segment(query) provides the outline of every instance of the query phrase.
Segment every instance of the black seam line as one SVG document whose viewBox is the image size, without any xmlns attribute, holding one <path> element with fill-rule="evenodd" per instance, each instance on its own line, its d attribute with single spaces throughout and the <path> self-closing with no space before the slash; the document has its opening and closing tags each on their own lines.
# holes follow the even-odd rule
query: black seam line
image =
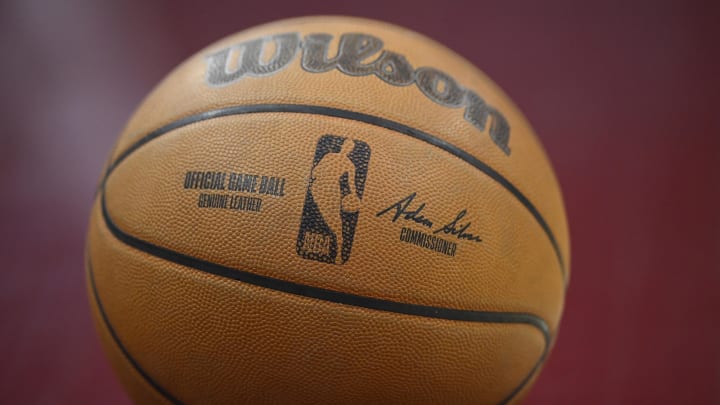
<svg viewBox="0 0 720 405">
<path fill-rule="evenodd" d="M 363 296 L 296 283 L 225 266 L 190 256 L 140 239 L 121 230 L 112 220 L 108 212 L 103 191 L 101 202 L 103 219 L 108 228 L 115 238 L 136 249 L 171 262 L 207 273 L 253 285 L 278 291 L 340 304 L 402 314 L 439 319 L 461 321 L 485 323 L 498 323 L 527 324 L 537 329 L 542 333 L 547 347 L 551 339 L 548 325 L 541 317 L 528 313 L 476 311 L 412 304 Z"/>
<path fill-rule="evenodd" d="M 529 373 L 513 391 L 502 401 L 501 401 L 499 405 L 504 405 L 510 402 L 530 381 L 533 377 L 538 371 L 546 359 L 549 352 L 549 346 L 547 343 L 543 352 L 537 363 L 532 368 Z"/>
<path fill-rule="evenodd" d="M 102 319 L 113 340 L 124 356 L 138 374 L 160 394 L 173 404 L 182 405 L 182 402 L 177 399 L 152 378 L 138 363 L 130 354 L 119 338 L 116 332 L 112 326 L 101 302 L 95 281 L 92 266 L 89 259 L 87 259 L 87 269 L 89 276 L 91 289 L 97 306 Z"/>
<path fill-rule="evenodd" d="M 228 107 L 209 111 L 189 116 L 175 121 L 151 132 L 130 146 L 108 167 L 101 186 L 102 187 L 110 174 L 125 158 L 150 141 L 171 131 L 193 123 L 226 116 L 254 113 L 280 112 L 322 115 L 353 120 L 389 129 L 428 143 L 450 153 L 473 166 L 497 182 L 513 195 L 531 214 L 543 230 L 549 239 L 559 262 L 562 280 L 565 287 L 567 281 L 565 263 L 556 239 L 548 224 L 535 206 L 530 202 L 528 198 L 507 179 L 488 165 L 461 149 L 439 138 L 422 131 L 391 120 L 363 113 L 329 107 L 297 104 L 259 104 L 257 105 L 244 105 Z"/>
<path fill-rule="evenodd" d="M 104 188 L 101 193 L 101 206 L 104 222 L 115 238 L 129 246 L 153 256 L 207 273 L 257 286 L 291 294 L 339 304 L 387 312 L 438 319 L 482 323 L 525 324 L 534 327 L 542 333 L 544 340 L 543 352 L 535 365 L 521 382 L 499 405 L 507 404 L 521 391 L 537 372 L 548 355 L 552 338 L 546 322 L 540 316 L 525 313 L 472 311 L 412 304 L 362 296 L 295 283 L 256 274 L 206 261 L 159 246 L 135 237 L 123 231 L 111 220 L 106 205 Z M 143 371 L 123 346 L 112 328 L 102 308 L 92 279 L 93 290 L 104 320 L 114 339 L 124 354 L 143 377 L 163 395 L 176 404 L 181 404 Z"/>
</svg>

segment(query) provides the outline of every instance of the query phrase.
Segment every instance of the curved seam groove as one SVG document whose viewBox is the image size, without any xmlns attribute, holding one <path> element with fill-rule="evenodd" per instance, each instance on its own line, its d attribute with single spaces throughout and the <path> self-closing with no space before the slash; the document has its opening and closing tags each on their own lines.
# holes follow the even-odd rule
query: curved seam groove
<svg viewBox="0 0 720 405">
<path fill-rule="evenodd" d="M 119 338 L 115 330 L 111 324 L 100 299 L 95 282 L 92 266 L 88 257 L 87 262 L 87 269 L 90 281 L 90 284 L 95 301 L 104 324 L 116 345 L 124 356 L 139 375 L 153 388 L 166 399 L 173 404 L 182 405 L 182 402 L 177 399 L 152 378 L 150 376 L 130 354 Z"/>
<path fill-rule="evenodd" d="M 110 218 L 105 201 L 105 195 L 103 191 L 102 198 L 102 214 L 106 225 L 115 238 L 129 246 L 149 254 L 183 266 L 192 268 L 210 274 L 273 290 L 340 304 L 402 314 L 448 320 L 488 323 L 518 323 L 527 324 L 536 328 L 543 334 L 546 342 L 551 341 L 550 332 L 546 322 L 539 316 L 527 313 L 476 311 L 412 304 L 352 294 L 339 291 L 306 285 L 262 275 L 222 265 L 197 258 L 142 240 L 123 231 Z"/>
<path fill-rule="evenodd" d="M 500 404 L 506 404 L 523 389 L 542 364 L 548 353 L 552 337 L 546 322 L 539 316 L 527 313 L 475 311 L 413 304 L 356 295 L 348 293 L 300 284 L 257 274 L 221 265 L 183 254 L 161 246 L 156 245 L 133 236 L 121 230 L 112 220 L 107 209 L 104 188 L 101 193 L 101 208 L 103 219 L 108 229 L 117 240 L 135 249 L 165 260 L 210 274 L 260 287 L 304 297 L 350 306 L 400 314 L 447 320 L 483 323 L 525 324 L 533 327 L 542 333 L 544 341 L 543 352 L 538 361 L 522 381 Z M 120 342 L 103 310 L 92 278 L 93 291 L 104 321 L 122 352 L 145 379 L 173 403 L 181 404 L 148 376 L 138 365 Z"/>
<path fill-rule="evenodd" d="M 559 263 L 563 285 L 567 287 L 565 263 L 554 235 L 545 220 L 534 205 L 506 178 L 486 164 L 468 153 L 441 139 L 419 130 L 384 118 L 352 111 L 320 106 L 288 104 L 261 104 L 228 107 L 192 115 L 172 122 L 149 133 L 131 145 L 109 165 L 100 184 L 102 214 L 106 225 L 115 238 L 129 246 L 154 256 L 207 273 L 257 286 L 297 295 L 345 305 L 409 315 L 440 319 L 484 323 L 498 323 L 527 324 L 539 330 L 543 335 L 545 346 L 539 360 L 521 382 L 500 404 L 507 404 L 522 390 L 537 372 L 547 356 L 552 338 L 548 326 L 542 318 L 528 313 L 511 313 L 471 311 L 411 304 L 361 296 L 299 284 L 231 268 L 182 254 L 135 237 L 122 231 L 110 218 L 105 201 L 105 184 L 109 176 L 126 158 L 149 142 L 176 129 L 198 122 L 226 116 L 255 113 L 276 112 L 311 114 L 354 120 L 395 131 L 433 145 L 459 158 L 485 174 L 510 192 L 531 214 L 541 227 L 551 243 Z M 103 310 L 95 288 L 94 279 L 90 270 L 91 281 L 98 306 L 109 331 L 123 353 L 140 375 L 170 401 L 177 404 L 181 403 L 158 385 L 140 368 L 121 344 Z"/>
</svg>

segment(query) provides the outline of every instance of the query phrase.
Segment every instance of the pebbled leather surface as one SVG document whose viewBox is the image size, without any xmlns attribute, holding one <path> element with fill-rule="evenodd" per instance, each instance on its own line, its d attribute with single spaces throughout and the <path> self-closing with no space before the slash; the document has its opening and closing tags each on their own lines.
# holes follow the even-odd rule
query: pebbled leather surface
<svg viewBox="0 0 720 405">
<path fill-rule="evenodd" d="M 466 162 L 435 146 L 392 130 L 342 118 L 292 113 L 258 113 L 210 119 L 175 129 L 141 146 L 112 170 L 91 214 L 88 252 L 96 291 L 107 319 L 103 319 L 91 294 L 99 329 L 110 358 L 134 400 L 145 403 L 166 401 L 138 374 L 137 365 L 158 384 L 184 403 L 500 403 L 527 378 L 545 351 L 546 340 L 538 329 L 526 324 L 451 321 L 362 308 L 295 295 L 213 275 L 144 253 L 113 237 L 99 208 L 104 194 L 108 216 L 120 230 L 150 244 L 205 261 L 276 279 L 324 289 L 403 303 L 473 311 L 528 313 L 543 319 L 554 337 L 562 312 L 564 285 L 558 260 L 545 233 L 525 207 L 502 186 Z M 151 93 L 128 123 L 112 155 L 114 161 L 146 134 L 176 120 L 212 109 L 245 104 L 294 103 L 341 108 L 390 119 L 426 132 L 477 157 L 504 176 L 535 205 L 555 235 L 565 262 L 569 264 L 567 227 L 560 192 L 545 154 L 524 117 L 492 82 L 457 55 L 422 36 L 386 24 L 347 18 L 302 18 L 258 27 L 220 41 L 182 64 Z M 463 118 L 463 110 L 440 106 L 425 98 L 415 86 L 394 87 L 373 76 L 353 77 L 338 72 L 308 73 L 299 67 L 299 58 L 275 75 L 243 79 L 224 88 L 209 88 L 204 81 L 205 55 L 228 44 L 268 34 L 288 31 L 332 33 L 363 32 L 383 38 L 385 48 L 405 55 L 413 67 L 432 66 L 449 74 L 505 114 L 512 128 L 509 157 Z M 310 260 L 297 254 L 297 238 L 319 138 L 329 134 L 365 143 L 371 149 L 350 258 L 342 265 Z M 284 196 L 184 188 L 187 171 L 254 173 L 284 179 Z M 455 256 L 447 256 L 398 240 L 403 226 L 430 233 L 462 212 L 482 243 L 440 235 L 458 244 Z M 201 192 L 262 198 L 261 212 L 197 207 Z M 414 208 L 425 202 L 422 214 L 434 224 L 426 229 L 412 220 L 377 214 L 415 192 Z M 118 349 L 118 339 L 137 364 L 133 366 Z M 528 387 L 512 399 L 520 400 Z"/>
<path fill-rule="evenodd" d="M 325 302 L 274 291 L 207 275 L 139 252 L 116 241 L 99 222 L 90 235 L 98 242 L 91 250 L 98 293 L 108 316 L 126 348 L 153 378 L 182 402 L 191 404 L 240 403 L 498 403 L 523 379 L 542 353 L 544 343 L 542 334 L 528 325 L 479 324 L 414 317 Z M 142 402 L 158 396 L 147 394 L 148 385 L 132 375 L 137 374 L 120 356 L 112 355 L 115 367 L 133 398 Z M 116 344 L 105 336 L 105 346 L 111 348 Z M 123 261 L 123 267 L 114 264 Z"/>
</svg>

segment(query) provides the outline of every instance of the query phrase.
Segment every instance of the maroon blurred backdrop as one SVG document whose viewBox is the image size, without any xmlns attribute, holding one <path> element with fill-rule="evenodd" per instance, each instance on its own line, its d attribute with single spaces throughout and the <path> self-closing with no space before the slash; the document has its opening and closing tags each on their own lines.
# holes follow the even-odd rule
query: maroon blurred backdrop
<svg viewBox="0 0 720 405">
<path fill-rule="evenodd" d="M 117 134 L 141 98 L 176 64 L 216 39 L 259 23 L 296 15 L 343 14 L 371 17 L 403 25 L 431 36 L 467 57 L 503 87 L 530 119 L 546 146 L 564 190 L 572 238 L 572 275 L 563 323 L 555 351 L 526 403 L 531 404 L 720 404 L 720 112 L 720 11 L 714 3 L 693 1 L 513 2 L 483 1 L 466 2 L 298 1 L 42 1 L 19 0 L 0 4 L 0 42 L 4 51 L 0 70 L 0 188 L 0 275 L 0 402 L 34 404 L 129 403 L 112 373 L 95 336 L 86 299 L 82 255 L 87 217 L 102 164 Z"/>
</svg>

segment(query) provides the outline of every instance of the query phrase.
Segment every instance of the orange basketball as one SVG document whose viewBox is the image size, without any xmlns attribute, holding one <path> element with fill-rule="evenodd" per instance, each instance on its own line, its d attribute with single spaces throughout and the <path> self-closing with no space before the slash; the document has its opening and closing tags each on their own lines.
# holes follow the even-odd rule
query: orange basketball
<svg viewBox="0 0 720 405">
<path fill-rule="evenodd" d="M 216 42 L 181 64 L 150 93 L 122 131 L 103 175 L 90 220 L 87 251 L 88 290 L 96 324 L 109 359 L 132 399 L 140 403 L 236 404 L 441 403 L 517 404 L 527 393 L 555 341 L 569 272 L 568 230 L 559 186 L 539 141 L 522 113 L 494 83 L 462 57 L 420 34 L 385 23 L 346 17 L 310 17 L 279 21 L 250 29 Z"/>
</svg>

